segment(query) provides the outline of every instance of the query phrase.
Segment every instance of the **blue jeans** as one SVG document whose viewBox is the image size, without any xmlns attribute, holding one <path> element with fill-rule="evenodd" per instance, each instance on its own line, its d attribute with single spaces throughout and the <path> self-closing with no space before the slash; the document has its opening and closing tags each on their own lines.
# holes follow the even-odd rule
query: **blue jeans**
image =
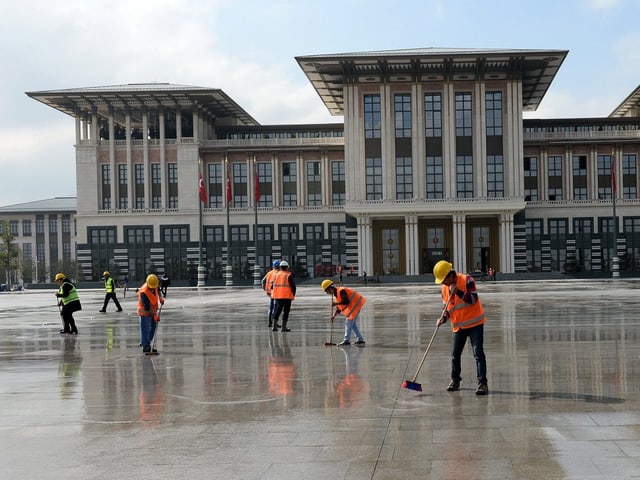
<svg viewBox="0 0 640 480">
<path fill-rule="evenodd" d="M 461 355 L 465 346 L 468 337 L 471 342 L 473 354 L 476 361 L 477 373 L 477 380 L 479 384 L 487 384 L 486 371 L 486 359 L 483 347 L 483 338 L 484 324 L 482 324 L 471 328 L 461 329 L 452 334 L 451 359 L 451 379 L 457 381 L 461 381 Z"/>
<path fill-rule="evenodd" d="M 351 335 L 353 334 L 358 338 L 356 339 L 360 341 L 364 340 L 359 330 L 356 322 L 359 315 L 357 315 L 353 320 L 345 319 L 345 330 L 344 341 L 350 341 Z"/>
<path fill-rule="evenodd" d="M 140 335 L 141 339 L 140 343 L 141 343 L 144 351 L 151 348 L 151 343 L 153 340 L 156 330 L 157 326 L 157 322 L 153 320 L 153 316 L 140 316 Z"/>
</svg>

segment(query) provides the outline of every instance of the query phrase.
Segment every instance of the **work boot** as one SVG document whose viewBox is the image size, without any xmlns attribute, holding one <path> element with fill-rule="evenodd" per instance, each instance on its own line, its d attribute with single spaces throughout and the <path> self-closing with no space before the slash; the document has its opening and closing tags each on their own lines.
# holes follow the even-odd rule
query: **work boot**
<svg viewBox="0 0 640 480">
<path fill-rule="evenodd" d="M 287 321 L 283 321 L 282 327 L 281 331 L 284 332 L 290 332 L 291 330 L 286 326 L 288 321 L 287 319 Z"/>
<path fill-rule="evenodd" d="M 451 381 L 447 387 L 446 390 L 451 392 L 452 391 L 458 391 L 460 387 L 460 381 L 456 380 L 451 380 Z"/>
<path fill-rule="evenodd" d="M 273 326 L 272 331 L 277 331 L 278 328 L 280 328 L 280 325 L 276 323 L 278 322 L 276 321 L 275 320 Z"/>
<path fill-rule="evenodd" d="M 477 388 L 476 392 L 476 395 L 487 395 L 488 393 L 488 385 L 485 383 L 480 383 Z"/>
<path fill-rule="evenodd" d="M 268 321 L 268 327 L 272 327 L 272 322 L 273 324 L 272 318 L 271 314 L 270 316 L 269 314 Z"/>
</svg>

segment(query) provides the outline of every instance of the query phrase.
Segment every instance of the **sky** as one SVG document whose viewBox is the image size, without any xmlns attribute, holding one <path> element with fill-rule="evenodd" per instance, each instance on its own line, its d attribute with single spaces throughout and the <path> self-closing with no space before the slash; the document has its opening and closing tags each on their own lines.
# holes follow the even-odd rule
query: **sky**
<svg viewBox="0 0 640 480">
<path fill-rule="evenodd" d="M 133 83 L 162 82 L 222 89 L 261 124 L 292 124 L 342 122 L 344 118 L 331 116 L 298 65 L 295 56 L 428 47 L 453 48 L 557 49 L 570 51 L 537 111 L 526 114 L 525 118 L 607 117 L 640 83 L 640 0 L 406 0 L 400 3 L 383 0 L 24 0 L 3 4 L 0 25 L 0 171 L 4 180 L 0 189 L 0 207 L 62 196 L 76 196 L 75 159 L 75 128 L 73 118 L 28 97 L 24 92 Z"/>
</svg>

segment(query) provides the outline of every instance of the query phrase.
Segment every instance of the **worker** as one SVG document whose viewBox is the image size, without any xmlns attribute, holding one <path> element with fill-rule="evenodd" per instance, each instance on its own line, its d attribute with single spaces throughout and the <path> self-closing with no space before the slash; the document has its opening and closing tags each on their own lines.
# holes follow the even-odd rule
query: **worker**
<svg viewBox="0 0 640 480">
<path fill-rule="evenodd" d="M 101 310 L 98 311 L 101 313 L 106 313 L 106 309 L 110 299 L 112 299 L 115 304 L 117 308 L 117 312 L 122 312 L 121 306 L 117 298 L 116 291 L 116 286 L 115 281 L 110 275 L 110 271 L 104 271 L 102 278 L 104 280 L 105 288 L 106 292 L 103 306 Z"/>
<path fill-rule="evenodd" d="M 461 356 L 468 337 L 471 341 L 472 349 L 476 361 L 477 375 L 477 384 L 476 395 L 487 395 L 488 391 L 486 359 L 483 347 L 484 324 L 487 322 L 483 306 L 477 294 L 475 282 L 472 276 L 458 273 L 453 268 L 453 264 L 441 259 L 434 267 L 433 272 L 435 279 L 435 283 L 441 285 L 441 294 L 444 304 L 448 306 L 441 317 L 437 321 L 437 327 L 450 319 L 452 332 L 451 357 L 451 379 L 446 391 L 458 391 L 462 380 L 461 373 Z"/>
<path fill-rule="evenodd" d="M 140 318 L 140 335 L 141 339 L 140 343 L 145 354 L 155 354 L 157 353 L 152 344 L 154 340 L 158 322 L 160 321 L 159 312 L 159 305 L 164 305 L 164 299 L 159 291 L 159 278 L 154 274 L 147 275 L 146 282 L 138 290 L 138 300 L 137 313 Z"/>
<path fill-rule="evenodd" d="M 296 285 L 289 270 L 289 263 L 285 260 L 280 261 L 280 271 L 273 275 L 271 284 L 272 286 L 271 296 L 276 302 L 276 309 L 273 318 L 273 324 L 272 331 L 276 331 L 280 326 L 278 322 L 281 312 L 283 316 L 281 332 L 289 332 L 290 330 L 287 325 L 292 302 L 295 298 L 296 290 Z"/>
<path fill-rule="evenodd" d="M 276 308 L 276 301 L 271 297 L 272 287 L 272 279 L 273 275 L 279 271 L 280 267 L 280 260 L 274 260 L 272 264 L 272 269 L 268 271 L 265 275 L 262 280 L 262 287 L 266 294 L 269 298 L 268 323 L 269 328 L 273 327 L 272 326 L 272 321 Z"/>
<path fill-rule="evenodd" d="M 73 313 L 82 309 L 77 290 L 75 285 L 62 273 L 57 273 L 54 280 L 59 289 L 56 295 L 58 302 L 58 306 L 61 307 L 60 312 L 63 322 L 63 329 L 60 330 L 60 334 L 72 334 L 77 335 L 78 331 L 73 317 Z"/>
<path fill-rule="evenodd" d="M 331 318 L 332 323 L 338 313 L 342 313 L 346 318 L 344 340 L 337 346 L 347 346 L 351 344 L 350 341 L 352 334 L 356 336 L 357 340 L 354 345 L 361 346 L 365 346 L 365 341 L 357 326 L 357 320 L 362 308 L 366 302 L 366 298 L 351 288 L 340 286 L 336 287 L 332 280 L 327 279 L 322 282 L 321 287 L 324 292 L 335 297 L 335 301 L 332 301 L 332 307 L 337 307 Z"/>
</svg>

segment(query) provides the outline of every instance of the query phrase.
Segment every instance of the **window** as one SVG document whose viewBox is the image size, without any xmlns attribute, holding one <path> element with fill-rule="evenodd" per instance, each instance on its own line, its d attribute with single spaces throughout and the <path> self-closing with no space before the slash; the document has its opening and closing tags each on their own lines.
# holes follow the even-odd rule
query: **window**
<svg viewBox="0 0 640 480">
<path fill-rule="evenodd" d="M 124 228 L 124 234 L 125 242 L 130 245 L 149 245 L 153 243 L 153 227 L 149 226 L 130 226 Z"/>
<path fill-rule="evenodd" d="M 314 161 L 312 162 L 307 162 L 306 166 L 307 174 L 307 204 L 310 206 L 318 206 L 322 205 L 322 196 L 320 166 L 320 161 Z"/>
<path fill-rule="evenodd" d="M 441 156 L 428 156 L 426 159 L 426 199 L 443 199 L 443 162 Z"/>
<path fill-rule="evenodd" d="M 412 165 L 412 161 L 411 157 L 398 157 L 396 160 L 396 198 L 400 200 L 405 199 L 413 199 L 413 186 Z"/>
<path fill-rule="evenodd" d="M 224 228 L 221 226 L 204 226 L 204 238 L 203 240 L 207 243 L 222 243 L 224 240 Z"/>
<path fill-rule="evenodd" d="M 126 163 L 117 165 L 118 169 L 118 209 L 128 209 L 128 172 Z"/>
<path fill-rule="evenodd" d="M 282 241 L 298 240 L 298 224 L 282 224 L 278 226 L 279 232 L 279 239 Z"/>
<path fill-rule="evenodd" d="M 14 237 L 19 235 L 19 224 L 18 220 L 10 220 L 9 222 L 9 226 L 10 234 Z"/>
<path fill-rule="evenodd" d="M 57 234 L 58 228 L 58 220 L 56 215 L 50 215 L 49 218 L 49 233 L 52 234 Z"/>
<path fill-rule="evenodd" d="M 304 224 L 304 235 L 306 241 L 313 240 L 323 240 L 324 229 L 323 224 Z"/>
<path fill-rule="evenodd" d="M 339 161 L 331 161 L 332 177 L 332 205 L 344 205 L 346 200 L 345 187 L 345 162 L 341 160 Z"/>
<path fill-rule="evenodd" d="M 264 241 L 270 241 L 274 239 L 273 231 L 273 226 L 271 225 L 258 225 L 257 232 L 257 237 L 259 242 Z"/>
<path fill-rule="evenodd" d="M 232 206 L 243 208 L 248 206 L 248 169 L 246 163 L 232 163 L 232 170 L 233 174 L 232 178 L 233 184 L 233 189 Z"/>
<path fill-rule="evenodd" d="M 562 156 L 552 156 L 554 155 L 548 157 L 548 177 L 549 189 L 548 193 L 550 201 L 558 201 L 563 199 L 562 182 Z"/>
<path fill-rule="evenodd" d="M 211 163 L 207 165 L 207 180 L 208 188 L 206 189 L 208 196 L 208 201 L 205 205 L 211 208 L 223 208 L 223 184 L 222 173 L 223 167 L 221 163 Z"/>
<path fill-rule="evenodd" d="M 380 95 L 375 94 L 373 95 L 364 95 L 364 120 L 365 138 L 381 138 L 381 104 Z"/>
<path fill-rule="evenodd" d="M 598 199 L 613 199 L 612 166 L 612 155 L 597 155 L 597 164 L 598 186 Z"/>
<path fill-rule="evenodd" d="M 162 184 L 161 168 L 159 163 L 152 163 L 151 166 L 151 208 L 158 209 L 162 207 L 162 198 L 161 194 L 162 190 L 161 186 Z"/>
<path fill-rule="evenodd" d="M 101 208 L 107 210 L 111 208 L 111 178 L 110 165 L 101 165 L 102 185 L 102 204 Z"/>
<path fill-rule="evenodd" d="M 69 215 L 63 215 L 62 218 L 62 233 L 65 234 L 70 234 L 71 232 L 71 219 Z"/>
<path fill-rule="evenodd" d="M 231 226 L 231 242 L 245 242 L 249 241 L 249 227 L 245 225 L 239 226 Z"/>
<path fill-rule="evenodd" d="M 487 196 L 491 198 L 504 197 L 504 168 L 502 155 L 488 155 L 487 160 Z"/>
<path fill-rule="evenodd" d="M 168 195 L 167 208 L 179 208 L 178 191 L 178 163 L 167 163 L 168 185 Z"/>
<path fill-rule="evenodd" d="M 100 244 L 107 245 L 112 244 L 116 242 L 116 227 L 88 227 L 88 239 L 90 244 L 98 245 Z"/>
<path fill-rule="evenodd" d="M 365 170 L 366 192 L 366 200 L 378 200 L 382 199 L 382 159 L 379 157 L 365 158 Z"/>
<path fill-rule="evenodd" d="M 470 93 L 457 93 L 455 96 L 455 114 L 456 136 L 461 137 L 468 137 L 472 136 L 472 97 Z"/>
<path fill-rule="evenodd" d="M 427 138 L 442 137 L 442 115 L 441 94 L 426 94 L 424 98 L 425 100 L 425 135 Z"/>
<path fill-rule="evenodd" d="M 31 236 L 32 234 L 32 221 L 30 220 L 23 220 L 22 222 L 23 232 L 23 236 Z"/>
<path fill-rule="evenodd" d="M 637 154 L 622 154 L 622 197 L 626 199 L 633 199 L 637 198 Z M 618 186 L 618 192 L 620 189 Z"/>
<path fill-rule="evenodd" d="M 134 164 L 135 174 L 135 209 L 141 209 L 145 208 L 144 193 L 144 164 Z"/>
<path fill-rule="evenodd" d="M 163 243 L 173 243 L 177 244 L 187 242 L 189 241 L 189 228 L 185 225 L 180 226 L 161 226 L 161 238 Z"/>
<path fill-rule="evenodd" d="M 525 201 L 538 201 L 538 158 L 534 156 L 530 157 L 524 157 L 524 189 Z"/>
<path fill-rule="evenodd" d="M 473 160 L 471 156 L 465 156 L 461 155 L 456 157 L 456 174 L 457 198 L 473 198 Z"/>
<path fill-rule="evenodd" d="M 284 162 L 282 165 L 283 179 L 282 177 L 283 187 L 283 206 L 297 206 L 297 166 L 296 162 Z"/>
<path fill-rule="evenodd" d="M 260 196 L 259 207 L 273 207 L 272 172 L 272 164 L 269 162 L 258 162 L 256 165 L 260 187 Z"/>
<path fill-rule="evenodd" d="M 44 233 L 44 216 L 40 215 L 36 216 L 36 234 L 39 235 L 43 235 Z"/>
<path fill-rule="evenodd" d="M 502 136 L 502 92 L 486 92 L 485 95 L 486 130 L 486 136 Z"/>
<path fill-rule="evenodd" d="M 572 157 L 573 196 L 574 200 L 584 200 L 588 198 L 587 177 L 587 159 L 586 155 L 576 155 Z"/>
<path fill-rule="evenodd" d="M 395 134 L 395 138 L 411 138 L 411 129 L 412 125 L 411 118 L 411 98 L 410 94 L 396 94 L 394 98 Z"/>
</svg>

